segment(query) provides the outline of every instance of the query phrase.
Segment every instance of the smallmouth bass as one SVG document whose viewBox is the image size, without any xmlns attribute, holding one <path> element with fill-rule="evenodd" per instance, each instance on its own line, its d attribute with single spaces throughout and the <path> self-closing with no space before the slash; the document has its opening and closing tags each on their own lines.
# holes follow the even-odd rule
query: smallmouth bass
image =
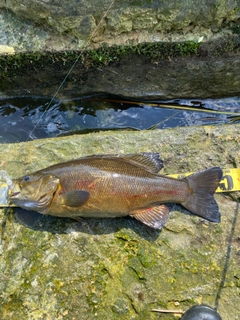
<svg viewBox="0 0 240 320">
<path fill-rule="evenodd" d="M 96 155 L 83 157 L 78 159 L 60 163 L 13 180 L 13 185 L 7 200 L 22 208 L 53 216 L 73 218 L 86 217 L 108 218 L 119 217 L 130 215 L 149 226 L 156 229 L 160 229 L 166 224 L 169 214 L 169 208 L 163 203 L 179 203 L 194 214 L 213 222 L 220 222 L 220 215 L 217 204 L 213 195 L 222 177 L 222 170 L 218 166 L 191 175 L 181 179 L 177 179 L 158 174 L 164 164 L 157 153 L 150 153 L 146 153 L 122 155 Z"/>
</svg>

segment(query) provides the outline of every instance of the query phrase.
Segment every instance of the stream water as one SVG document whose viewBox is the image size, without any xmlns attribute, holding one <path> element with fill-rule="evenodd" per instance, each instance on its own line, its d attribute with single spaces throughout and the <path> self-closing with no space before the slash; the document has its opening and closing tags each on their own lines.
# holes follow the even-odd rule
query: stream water
<svg viewBox="0 0 240 320">
<path fill-rule="evenodd" d="M 164 107 L 151 102 L 138 102 L 115 96 L 105 95 L 90 96 L 82 98 L 62 101 L 58 100 L 51 101 L 51 98 L 39 97 L 15 97 L 5 98 L 0 100 L 0 135 L 1 143 L 11 143 L 43 138 L 55 137 L 61 135 L 78 134 L 101 130 L 116 130 L 120 129 L 137 130 L 161 128 L 161 129 L 179 126 L 188 126 L 227 123 L 231 123 L 235 118 L 233 113 L 239 113 L 235 121 L 239 121 L 240 103 L 240 97 L 235 97 L 215 100 L 207 99 L 198 101 L 184 100 L 165 101 Z M 195 107 L 200 105 L 202 109 L 195 111 Z"/>
</svg>

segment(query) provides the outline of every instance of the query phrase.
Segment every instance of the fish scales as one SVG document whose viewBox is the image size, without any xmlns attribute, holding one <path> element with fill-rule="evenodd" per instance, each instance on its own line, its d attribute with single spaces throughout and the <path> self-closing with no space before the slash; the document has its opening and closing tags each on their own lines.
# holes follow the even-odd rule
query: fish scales
<svg viewBox="0 0 240 320">
<path fill-rule="evenodd" d="M 175 189 L 173 190 L 170 179 L 152 174 L 127 162 L 119 161 L 119 159 L 113 160 L 110 159 L 99 164 L 95 158 L 94 161 L 81 161 L 78 165 L 73 167 L 70 172 L 60 173 L 59 168 L 52 168 L 51 172 L 61 178 L 62 187 L 65 192 L 75 190 L 78 184 L 80 191 L 84 186 L 84 190 L 89 192 L 91 196 L 88 202 L 81 207 L 81 216 L 91 216 L 106 217 L 110 212 L 113 218 L 113 212 L 118 216 L 128 215 L 130 211 L 140 207 L 148 206 L 157 203 L 173 201 L 172 195 L 175 195 L 174 200 L 178 202 L 185 196 L 186 182 L 180 180 L 174 179 Z M 43 173 L 48 173 L 48 171 L 43 170 Z M 75 210 L 78 216 L 78 210 Z M 52 213 L 53 207 L 50 211 Z M 73 210 L 70 211 L 74 214 Z M 83 185 L 81 185 L 83 180 Z"/>
<path fill-rule="evenodd" d="M 195 214 L 203 217 L 211 221 L 218 221 L 220 217 L 217 205 L 213 197 L 215 191 L 222 176 L 221 168 L 215 167 L 182 179 L 176 179 L 157 174 L 163 165 L 158 153 L 142 153 L 134 155 L 108 155 L 90 156 L 54 165 L 18 179 L 13 180 L 13 190 L 9 197 L 10 201 L 23 208 L 54 216 L 75 218 L 82 217 L 117 217 L 130 215 L 153 228 L 160 229 L 166 222 L 170 212 L 164 203 L 175 202 L 181 204 Z"/>
</svg>

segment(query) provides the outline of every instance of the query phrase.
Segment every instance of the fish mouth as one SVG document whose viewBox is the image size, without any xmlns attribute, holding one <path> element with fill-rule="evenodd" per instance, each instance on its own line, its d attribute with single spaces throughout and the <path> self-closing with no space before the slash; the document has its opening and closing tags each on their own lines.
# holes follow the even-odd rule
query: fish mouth
<svg viewBox="0 0 240 320">
<path fill-rule="evenodd" d="M 9 195 L 10 198 L 18 197 L 18 196 L 20 193 L 20 191 L 16 192 L 14 192 Z"/>
</svg>

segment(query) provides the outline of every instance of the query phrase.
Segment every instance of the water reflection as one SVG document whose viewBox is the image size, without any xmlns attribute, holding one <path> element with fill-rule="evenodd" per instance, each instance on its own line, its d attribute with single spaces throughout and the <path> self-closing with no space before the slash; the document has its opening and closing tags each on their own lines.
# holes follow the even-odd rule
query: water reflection
<svg viewBox="0 0 240 320">
<path fill-rule="evenodd" d="M 42 138 L 54 137 L 59 135 L 75 133 L 84 133 L 91 131 L 118 129 L 136 130 L 160 128 L 170 128 L 178 126 L 183 126 L 202 125 L 220 123 L 227 123 L 232 121 L 228 114 L 209 114 L 205 112 L 200 112 L 185 110 L 182 106 L 198 107 L 203 109 L 206 108 L 213 110 L 220 111 L 240 112 L 240 97 L 215 100 L 207 99 L 199 101 L 183 100 L 176 100 L 165 102 L 164 108 L 161 107 L 161 101 L 152 101 L 138 102 L 121 97 L 102 94 L 76 99 L 62 101 L 49 99 L 41 97 L 19 97 L 7 98 L 0 100 L 0 133 L 1 143 L 6 143 L 17 142 Z M 174 104 L 179 109 L 172 109 Z"/>
</svg>

